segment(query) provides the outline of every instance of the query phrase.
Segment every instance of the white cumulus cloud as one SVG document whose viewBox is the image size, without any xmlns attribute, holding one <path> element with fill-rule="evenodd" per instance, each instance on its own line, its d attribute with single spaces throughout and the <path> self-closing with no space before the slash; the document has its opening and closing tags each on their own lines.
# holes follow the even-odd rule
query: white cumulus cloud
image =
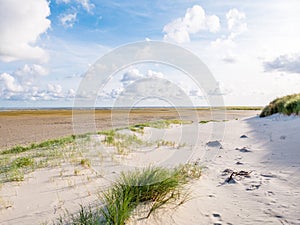
<svg viewBox="0 0 300 225">
<path fill-rule="evenodd" d="M 46 52 L 40 47 L 35 44 L 37 42 L 41 34 L 45 33 L 50 26 L 51 22 L 47 18 L 50 14 L 49 2 L 46 0 L 28 0 L 24 1 L 14 0 L 0 0 L 0 13 L 1 17 L 0 24 L 0 60 L 7 62 L 23 59 L 32 59 L 45 61 L 47 58 Z"/>
<path fill-rule="evenodd" d="M 28 76 L 26 75 L 35 76 L 44 76 L 48 74 L 48 70 L 44 67 L 40 65 L 36 64 L 31 65 L 25 64 L 24 66 L 16 71 L 15 74 L 19 76 Z"/>
<path fill-rule="evenodd" d="M 237 35 L 242 33 L 247 30 L 247 24 L 245 21 L 246 17 L 245 13 L 241 12 L 235 8 L 229 10 L 226 15 L 227 23 L 228 30 L 232 32 L 231 35 Z"/>
<path fill-rule="evenodd" d="M 142 75 L 139 70 L 135 68 L 134 68 L 132 69 L 131 69 L 125 73 L 123 75 L 122 79 L 120 81 L 125 85 L 127 85 L 137 80 L 142 78 L 143 77 L 143 73 Z"/>
<path fill-rule="evenodd" d="M 221 57 L 224 62 L 229 63 L 235 63 L 238 61 L 238 57 L 236 53 L 233 51 L 237 48 L 236 41 L 237 37 L 247 31 L 246 15 L 245 13 L 240 11 L 235 8 L 229 10 L 226 14 L 227 26 L 227 34 L 217 39 L 211 43 L 212 48 L 217 51 L 219 56 Z"/>
<path fill-rule="evenodd" d="M 164 36 L 164 40 L 173 41 L 179 43 L 190 42 L 190 34 L 194 34 L 203 31 L 217 32 L 220 28 L 220 23 L 219 18 L 215 15 L 206 15 L 204 9 L 199 5 L 195 5 L 191 8 L 188 8 L 183 18 L 178 18 L 174 20 L 168 24 L 164 26 L 163 30 L 166 34 Z"/>
<path fill-rule="evenodd" d="M 161 72 L 154 71 L 152 70 L 148 70 L 147 73 L 146 77 L 157 78 L 163 78 L 164 76 L 165 75 Z"/>
<path fill-rule="evenodd" d="M 21 68 L 17 69 L 12 75 L 16 78 L 21 85 L 25 87 L 26 86 L 31 85 L 36 82 L 38 78 L 42 76 L 46 76 L 48 74 L 48 70 L 42 66 L 37 64 L 30 65 L 26 64 Z"/>
<path fill-rule="evenodd" d="M 69 26 L 69 28 L 73 27 L 74 24 L 76 20 L 77 14 L 78 13 L 69 13 L 71 14 L 66 14 L 61 16 L 60 19 L 60 21 L 63 26 L 68 28 Z"/>
<path fill-rule="evenodd" d="M 89 2 L 91 1 L 87 0 L 76 0 L 77 2 L 81 4 L 81 5 L 87 12 L 91 12 L 91 10 L 96 6 L 93 4 Z"/>
<path fill-rule="evenodd" d="M 7 73 L 2 73 L 0 76 L 0 80 L 2 84 L 0 88 L 1 88 L 1 91 L 18 92 L 24 91 L 21 85 L 19 84 L 18 83 L 14 77 Z"/>
</svg>

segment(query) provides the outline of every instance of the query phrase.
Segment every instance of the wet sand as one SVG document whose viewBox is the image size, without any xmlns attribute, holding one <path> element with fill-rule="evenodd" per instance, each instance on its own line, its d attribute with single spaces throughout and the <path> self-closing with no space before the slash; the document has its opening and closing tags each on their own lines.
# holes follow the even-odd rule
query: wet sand
<svg viewBox="0 0 300 225">
<path fill-rule="evenodd" d="M 179 116 L 177 111 L 173 109 L 163 108 L 134 109 L 129 112 L 126 110 L 107 110 L 85 111 L 59 110 L 30 110 L 4 111 L 0 112 L 0 149 L 6 149 L 18 145 L 25 145 L 46 140 L 60 137 L 70 135 L 74 133 L 73 126 L 73 115 L 83 115 L 83 122 L 85 117 L 93 117 L 97 131 L 112 128 L 112 120 L 114 127 L 123 127 L 129 124 L 133 124 L 162 119 L 186 119 L 190 118 L 190 114 L 196 112 L 200 120 L 213 120 L 211 111 L 203 109 L 195 111 L 186 109 L 181 111 Z M 227 110 L 225 115 L 227 120 L 238 119 L 250 116 L 256 115 L 261 111 L 253 110 Z"/>
</svg>

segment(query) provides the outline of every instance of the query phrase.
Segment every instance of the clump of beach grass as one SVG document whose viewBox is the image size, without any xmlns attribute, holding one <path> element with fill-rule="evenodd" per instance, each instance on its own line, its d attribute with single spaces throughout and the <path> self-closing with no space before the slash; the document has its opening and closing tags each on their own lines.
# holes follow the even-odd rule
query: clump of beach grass
<svg viewBox="0 0 300 225">
<path fill-rule="evenodd" d="M 101 215 L 99 211 L 100 210 L 96 210 L 90 206 L 87 207 L 80 205 L 80 209 L 78 213 L 72 214 L 70 214 L 67 210 L 64 215 L 59 217 L 53 224 L 58 225 L 101 225 L 103 224 L 100 219 L 101 219 Z"/>
<path fill-rule="evenodd" d="M 102 131 L 97 134 L 104 135 L 104 139 L 102 142 L 108 146 L 112 146 L 116 148 L 118 154 L 122 155 L 127 154 L 134 148 L 143 146 L 144 144 L 145 146 L 149 143 L 143 141 L 134 134 L 133 135 L 129 134 L 122 134 L 115 129 L 113 130 Z"/>
<path fill-rule="evenodd" d="M 185 177 L 181 175 L 180 171 L 161 168 L 147 168 L 141 171 L 137 170 L 129 173 L 122 173 L 120 178 L 108 192 L 104 193 L 103 200 L 105 207 L 101 210 L 107 224 L 125 224 L 125 222 L 130 216 L 133 211 L 140 203 L 151 202 L 152 206 L 149 212 L 148 216 L 157 208 L 179 197 L 180 195 L 180 188 L 186 181 Z"/>
<path fill-rule="evenodd" d="M 200 177 L 201 172 L 199 166 L 191 166 L 188 164 L 183 166 L 180 166 L 174 169 L 170 169 L 161 167 L 149 167 L 141 170 L 137 170 L 121 174 L 120 178 L 115 183 L 107 192 L 103 194 L 102 200 L 105 206 L 101 210 L 103 216 L 107 224 L 116 224 L 120 225 L 125 223 L 131 215 L 134 210 L 138 205 L 147 203 L 150 204 L 150 209 L 146 217 L 149 217 L 152 212 L 164 205 L 171 202 L 175 203 L 183 194 L 182 192 L 184 184 L 186 184 L 190 178 L 194 179 Z M 196 173 L 196 167 L 198 172 Z M 191 168 L 193 171 L 191 174 Z"/>
<path fill-rule="evenodd" d="M 289 115 L 294 114 L 299 115 L 300 111 L 300 94 L 291 94 L 293 95 L 288 95 L 283 97 L 277 98 L 269 103 L 262 111 L 260 115 L 260 117 L 264 117 L 269 116 L 273 114 L 280 113 L 287 115 Z"/>
<path fill-rule="evenodd" d="M 33 169 L 35 164 L 35 160 L 29 157 L 18 157 L 13 160 L 9 162 L 10 161 L 5 161 L 6 165 L 0 167 L 0 175 L 6 175 L 0 180 L 8 182 L 9 181 L 20 181 L 24 180 L 24 176 L 25 172 L 34 170 Z"/>
<path fill-rule="evenodd" d="M 91 167 L 91 163 L 90 159 L 86 158 L 80 160 L 80 165 L 86 168 L 90 168 Z"/>
<path fill-rule="evenodd" d="M 67 216 L 69 218 L 60 218 L 57 224 L 91 224 L 124 225 L 130 218 L 137 207 L 143 205 L 148 205 L 149 210 L 146 216 L 147 219 L 154 211 L 167 204 L 181 205 L 186 199 L 187 194 L 184 191 L 185 184 L 192 179 L 198 179 L 201 175 L 201 169 L 198 165 L 192 164 L 186 164 L 172 169 L 160 167 L 148 167 L 140 170 L 136 170 L 122 173 L 117 181 L 115 181 L 111 188 L 103 193 L 100 198 L 102 206 L 91 210 L 91 207 L 81 207 L 79 213 Z"/>
</svg>

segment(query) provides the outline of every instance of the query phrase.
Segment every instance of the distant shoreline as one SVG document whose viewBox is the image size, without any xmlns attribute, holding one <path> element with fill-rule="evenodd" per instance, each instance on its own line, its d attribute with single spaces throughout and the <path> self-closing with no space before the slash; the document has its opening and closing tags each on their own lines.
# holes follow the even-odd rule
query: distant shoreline
<svg viewBox="0 0 300 225">
<path fill-rule="evenodd" d="M 155 109 L 164 110 L 175 109 L 175 107 L 159 107 L 161 106 L 157 107 L 82 107 L 78 108 L 74 107 L 35 107 L 37 108 L 31 107 L 0 107 L 0 113 L 3 112 L 26 111 L 61 111 L 82 110 L 128 110 L 128 109 L 132 110 Z M 264 106 L 234 106 L 216 107 L 204 106 L 188 107 L 182 106 L 184 107 L 176 107 L 177 108 L 191 110 L 207 110 L 216 109 L 235 110 L 262 110 Z"/>
</svg>

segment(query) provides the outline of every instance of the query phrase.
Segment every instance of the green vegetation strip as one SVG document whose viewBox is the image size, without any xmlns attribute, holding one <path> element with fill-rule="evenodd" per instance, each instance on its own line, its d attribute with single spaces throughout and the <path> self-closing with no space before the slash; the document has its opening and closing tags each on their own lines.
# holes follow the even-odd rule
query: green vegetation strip
<svg viewBox="0 0 300 225">
<path fill-rule="evenodd" d="M 226 106 L 225 109 L 228 110 L 260 110 L 264 107 L 258 106 Z"/>
<path fill-rule="evenodd" d="M 69 162 L 73 164 L 79 164 L 87 168 L 91 166 L 91 164 L 89 160 L 82 157 L 82 151 L 86 151 L 82 147 L 84 142 L 90 141 L 90 134 L 86 134 L 78 135 L 74 135 L 46 141 L 39 143 L 34 143 L 28 146 L 16 146 L 12 148 L 0 151 L 0 183 L 7 182 L 24 180 L 24 174 L 31 172 L 38 168 L 43 168 L 51 166 L 57 166 L 64 162 Z M 98 133 L 105 136 L 103 143 L 109 146 L 114 146 L 119 154 L 127 154 L 133 148 L 138 148 L 155 144 L 143 141 L 134 134 L 123 134 L 117 131 L 134 128 L 138 130 L 134 131 L 142 133 L 145 127 L 152 127 L 160 129 L 169 127 L 172 124 L 184 124 L 191 123 L 191 121 L 173 120 L 161 120 L 159 121 L 149 122 L 140 124 L 125 128 L 116 129 L 114 130 L 102 131 Z M 161 146 L 165 145 L 175 147 L 175 143 L 160 141 L 156 145 Z M 77 146 L 75 140 L 80 140 L 79 146 Z M 184 145 L 179 145 L 180 147 Z"/>
<path fill-rule="evenodd" d="M 269 116 L 273 114 L 280 113 L 288 115 L 294 114 L 299 115 L 300 109 L 300 94 L 291 94 L 293 95 L 289 95 L 282 97 L 278 98 L 269 103 L 262 111 L 260 115 L 260 117 L 264 117 Z"/>
<path fill-rule="evenodd" d="M 202 120 L 198 122 L 201 124 L 205 124 L 211 122 L 226 122 L 229 120 Z"/>
<path fill-rule="evenodd" d="M 2 151 L 0 154 L 4 155 L 7 154 L 21 153 L 27 151 L 34 149 L 41 148 L 43 148 L 53 146 L 61 146 L 65 144 L 71 143 L 75 140 L 76 136 L 74 135 L 66 137 L 65 137 L 58 139 L 49 140 L 39 143 L 38 144 L 34 143 L 29 146 L 17 146 L 7 150 Z"/>
<path fill-rule="evenodd" d="M 38 144 L 34 143 L 29 146 L 17 146 L 10 149 L 4 150 L 0 153 L 0 183 L 16 181 L 23 181 L 25 174 L 33 171 L 38 168 L 43 168 L 51 166 L 56 166 L 66 161 L 79 164 L 86 167 L 90 166 L 88 161 L 82 158 L 81 152 L 76 149 L 75 137 L 83 141 L 88 140 L 88 135 L 78 135 L 76 136 L 72 135 L 72 136 L 60 138 L 60 139 L 49 140 Z"/>
<path fill-rule="evenodd" d="M 81 211 L 77 214 L 70 215 L 64 218 L 60 217 L 57 224 L 71 224 L 75 225 L 80 224 L 87 224 L 94 225 L 99 224 L 120 225 L 124 225 L 132 215 L 135 209 L 140 205 L 145 205 L 146 204 L 150 206 L 146 218 L 157 209 L 164 205 L 171 203 L 179 205 L 183 203 L 184 201 L 177 202 L 184 197 L 185 201 L 187 195 L 183 193 L 184 186 L 190 179 L 198 179 L 201 175 L 201 169 L 199 166 L 192 164 L 187 164 L 173 169 L 169 169 L 160 167 L 151 167 L 140 170 L 130 171 L 132 172 L 122 173 L 120 177 L 109 190 L 102 194 L 101 198 L 102 206 L 93 209 L 90 207 L 86 208 L 81 206 Z"/>
</svg>

